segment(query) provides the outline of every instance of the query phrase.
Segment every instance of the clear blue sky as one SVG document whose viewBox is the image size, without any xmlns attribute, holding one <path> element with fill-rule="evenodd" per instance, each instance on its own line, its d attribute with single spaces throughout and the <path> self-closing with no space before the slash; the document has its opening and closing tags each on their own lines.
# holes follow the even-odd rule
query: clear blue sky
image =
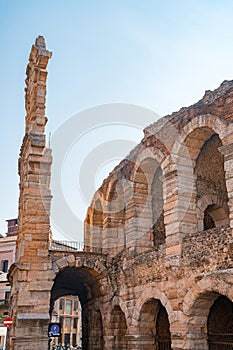
<svg viewBox="0 0 233 350">
<path fill-rule="evenodd" d="M 233 2 L 229 0 L 216 1 L 212 0 L 166 0 L 162 1 L 150 0 L 141 1 L 136 0 L 98 1 L 82 0 L 43 0 L 39 1 L 29 0 L 0 0 L 0 45 L 1 49 L 0 62 L 1 71 L 0 88 L 1 101 L 0 105 L 1 141 L 0 223 L 1 233 L 5 232 L 4 220 L 17 216 L 18 190 L 17 160 L 24 131 L 24 87 L 25 71 L 31 46 L 38 35 L 43 35 L 46 39 L 48 49 L 54 53 L 49 65 L 47 104 L 47 115 L 49 119 L 47 131 L 53 134 L 60 125 L 74 114 L 93 106 L 115 102 L 123 102 L 146 107 L 160 114 L 164 115 L 195 102 L 202 97 L 206 89 L 215 89 L 224 79 L 233 79 Z"/>
</svg>

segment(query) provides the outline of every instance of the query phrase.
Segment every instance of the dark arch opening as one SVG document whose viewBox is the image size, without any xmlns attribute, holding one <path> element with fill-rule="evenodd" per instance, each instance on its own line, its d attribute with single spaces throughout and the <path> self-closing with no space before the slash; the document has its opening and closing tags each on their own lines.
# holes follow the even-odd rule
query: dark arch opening
<svg viewBox="0 0 233 350">
<path fill-rule="evenodd" d="M 152 200 L 152 208 L 153 230 L 153 234 L 154 246 L 158 249 L 159 245 L 165 243 L 166 233 L 165 234 L 164 216 L 164 212 L 163 207 L 164 203 L 163 198 L 163 189 L 161 179 L 162 174 L 162 170 L 160 166 L 159 165 L 155 172 L 153 179 L 151 188 Z"/>
<path fill-rule="evenodd" d="M 209 230 L 207 229 L 215 228 L 216 226 L 215 222 L 211 214 L 211 208 L 214 206 L 212 205 L 211 205 L 207 207 L 204 212 L 204 230 Z"/>
<path fill-rule="evenodd" d="M 52 315 L 54 304 L 58 298 L 66 296 L 78 296 L 81 305 L 82 313 L 82 350 L 102 350 L 103 346 L 103 333 L 102 320 L 100 312 L 96 307 L 96 301 L 101 294 L 99 288 L 97 272 L 86 267 L 82 267 L 78 268 L 74 267 L 67 267 L 58 273 L 55 279 L 51 292 L 50 315 Z"/>
<path fill-rule="evenodd" d="M 151 299 L 144 304 L 140 313 L 139 324 L 139 330 L 142 344 L 146 346 L 146 349 L 151 350 L 171 350 L 171 341 L 170 326 L 167 312 L 165 308 L 159 300 Z"/>
<path fill-rule="evenodd" d="M 208 338 L 209 350 L 233 350 L 233 303 L 225 296 L 219 296 L 215 301 L 210 310 L 210 311 L 207 323 L 208 331 Z"/>
<path fill-rule="evenodd" d="M 226 185 L 224 166 L 224 158 L 219 149 L 222 145 L 222 143 L 218 135 L 214 133 L 210 136 L 211 130 L 207 129 L 206 138 L 196 135 L 197 137 L 196 143 L 202 147 L 196 147 L 197 151 L 199 150 L 196 160 L 196 164 L 194 172 L 196 176 L 196 182 L 197 200 L 203 200 L 204 202 L 207 195 L 212 201 L 205 210 L 203 214 L 203 226 L 204 230 L 222 226 L 229 224 L 229 218 L 228 197 Z"/>
<path fill-rule="evenodd" d="M 213 205 L 209 205 L 205 210 L 204 215 L 204 230 L 205 230 L 217 227 L 224 226 L 228 224 L 229 224 L 229 212 L 228 207 L 226 204 L 224 208 L 214 204 Z"/>
<path fill-rule="evenodd" d="M 157 338 L 158 346 L 158 350 L 170 350 L 171 348 L 171 343 L 170 326 L 167 312 L 164 306 L 160 303 L 156 326 L 157 332 Z"/>
</svg>

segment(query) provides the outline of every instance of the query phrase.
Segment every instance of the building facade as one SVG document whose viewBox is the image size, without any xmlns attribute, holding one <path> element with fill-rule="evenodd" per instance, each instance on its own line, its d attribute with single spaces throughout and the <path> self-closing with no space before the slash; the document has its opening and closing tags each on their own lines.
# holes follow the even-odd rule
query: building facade
<svg viewBox="0 0 233 350">
<path fill-rule="evenodd" d="M 79 346 L 81 347 L 82 341 L 82 335 L 81 312 L 81 306 L 78 297 L 72 296 L 66 296 L 60 298 L 56 300 L 52 314 L 52 322 L 60 322 L 61 324 L 62 333 L 60 338 L 56 339 L 56 344 L 68 344 L 74 347 Z"/>
<path fill-rule="evenodd" d="M 50 150 L 45 145 L 45 106 L 47 66 L 51 54 L 46 48 L 44 39 L 39 36 L 32 48 L 27 69 L 26 88 L 26 128 L 19 161 L 20 187 L 19 214 L 16 261 L 9 273 L 12 286 L 11 314 L 13 318 L 13 326 L 9 335 L 8 348 L 13 350 L 36 349 L 48 349 L 47 329 L 56 300 L 67 295 L 78 295 L 82 308 L 82 346 L 84 350 L 142 350 L 185 350 L 230 350 L 233 346 L 233 235 L 233 82 L 225 80 L 217 90 L 206 92 L 202 100 L 193 105 L 163 118 L 145 129 L 143 141 L 114 170 L 95 194 L 88 210 L 85 222 L 84 251 L 80 252 L 56 250 L 51 246 L 50 215 L 51 194 L 49 184 L 52 159 Z"/>
<path fill-rule="evenodd" d="M 3 348 L 5 340 L 6 330 L 4 326 L 4 319 L 9 316 L 10 310 L 10 295 L 11 287 L 7 277 L 8 271 L 10 267 L 15 261 L 16 246 L 18 226 L 18 219 L 7 220 L 7 231 L 5 235 L 0 237 L 0 264 L 1 268 L 0 273 L 0 349 Z M 58 321 L 62 323 L 62 336 L 58 343 L 64 344 L 77 345 L 81 345 L 81 309 L 79 300 L 77 296 L 64 296 L 63 298 L 56 301 L 52 314 L 53 315 L 51 321 Z M 52 244 L 58 249 L 63 250 L 69 248 L 66 244 L 52 240 Z"/>
<path fill-rule="evenodd" d="M 5 342 L 6 332 L 4 325 L 4 319 L 9 315 L 10 299 L 10 291 L 11 287 L 9 282 L 7 278 L 7 275 L 9 268 L 14 261 L 15 257 L 17 233 L 17 219 L 11 219 L 7 221 L 7 231 L 5 235 L 0 235 L 0 348 L 4 346 Z"/>
</svg>

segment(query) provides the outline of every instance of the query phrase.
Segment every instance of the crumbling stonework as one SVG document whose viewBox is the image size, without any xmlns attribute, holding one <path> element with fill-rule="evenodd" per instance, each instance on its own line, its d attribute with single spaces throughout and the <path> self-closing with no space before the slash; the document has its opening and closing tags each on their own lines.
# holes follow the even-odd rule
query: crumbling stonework
<svg viewBox="0 0 233 350">
<path fill-rule="evenodd" d="M 56 251 L 51 244 L 49 221 L 50 193 L 49 186 L 51 155 L 44 142 L 44 126 L 45 80 L 27 79 L 26 104 L 27 108 L 26 133 L 21 152 L 20 163 L 20 182 L 19 227 L 16 265 L 9 271 L 13 286 L 12 293 L 12 311 L 14 323 L 10 339 L 10 349 L 47 349 L 46 326 L 55 300 L 64 295 L 78 295 L 82 305 L 83 350 L 142 349 L 175 350 L 223 350 L 230 350 L 233 346 L 232 330 L 233 324 L 232 302 L 233 298 L 233 141 L 233 81 L 224 81 L 216 91 L 207 91 L 202 100 L 195 104 L 163 118 L 145 129 L 143 141 L 113 171 L 94 195 L 85 220 L 85 244 L 83 252 L 67 251 Z M 42 69 L 44 78 L 47 61 L 50 55 L 46 50 L 42 38 L 38 38 L 30 56 L 28 75 L 32 77 Z M 43 89 L 34 89 L 37 82 L 42 84 Z M 33 113 L 37 105 L 42 114 Z M 41 193 L 40 178 L 43 184 Z"/>
</svg>

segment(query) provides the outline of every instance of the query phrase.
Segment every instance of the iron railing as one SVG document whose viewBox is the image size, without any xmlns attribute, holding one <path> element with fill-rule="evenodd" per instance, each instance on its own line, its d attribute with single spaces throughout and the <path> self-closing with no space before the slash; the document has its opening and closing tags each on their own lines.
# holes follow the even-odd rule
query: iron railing
<svg viewBox="0 0 233 350">
<path fill-rule="evenodd" d="M 52 240 L 50 247 L 50 250 L 61 251 L 67 251 L 78 252 L 83 251 L 84 245 L 84 243 L 83 242 L 71 241 L 64 241 Z"/>
</svg>

